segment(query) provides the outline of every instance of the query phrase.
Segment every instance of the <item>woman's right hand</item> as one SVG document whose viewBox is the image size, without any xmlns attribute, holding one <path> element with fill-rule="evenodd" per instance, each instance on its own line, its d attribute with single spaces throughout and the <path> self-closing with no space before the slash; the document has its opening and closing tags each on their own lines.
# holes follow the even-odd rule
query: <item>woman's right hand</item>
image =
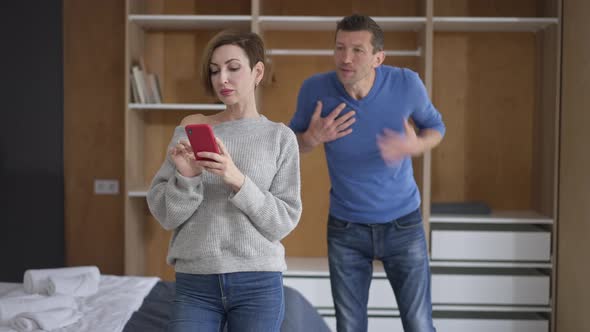
<svg viewBox="0 0 590 332">
<path fill-rule="evenodd" d="M 202 172 L 203 168 L 197 164 L 194 153 L 190 144 L 187 140 L 181 139 L 176 145 L 171 148 L 169 152 L 171 158 L 175 164 L 176 168 L 180 174 L 186 177 L 194 177 L 200 175 Z"/>
</svg>

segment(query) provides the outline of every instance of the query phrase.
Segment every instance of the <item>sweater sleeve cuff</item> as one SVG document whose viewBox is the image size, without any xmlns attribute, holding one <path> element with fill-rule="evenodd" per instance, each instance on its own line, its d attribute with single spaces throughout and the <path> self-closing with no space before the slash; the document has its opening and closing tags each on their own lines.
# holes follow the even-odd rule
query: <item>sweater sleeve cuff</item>
<svg viewBox="0 0 590 332">
<path fill-rule="evenodd" d="M 237 207 L 245 213 L 250 216 L 255 215 L 258 210 L 264 205 L 265 197 L 264 193 L 260 190 L 256 184 L 254 184 L 246 175 L 244 183 L 241 188 L 237 193 L 230 195 L 229 200 Z"/>
<path fill-rule="evenodd" d="M 193 188 L 196 188 L 202 182 L 202 178 L 201 175 L 200 175 L 193 177 L 186 177 L 182 175 L 181 175 L 177 170 L 175 174 L 176 184 L 178 188 L 179 189 L 183 191 L 188 191 Z"/>
</svg>

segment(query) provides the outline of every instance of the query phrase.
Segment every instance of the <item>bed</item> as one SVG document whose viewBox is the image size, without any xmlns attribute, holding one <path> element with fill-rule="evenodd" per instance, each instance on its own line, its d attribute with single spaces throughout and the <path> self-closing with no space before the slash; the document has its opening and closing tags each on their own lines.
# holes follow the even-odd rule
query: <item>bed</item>
<svg viewBox="0 0 590 332">
<path fill-rule="evenodd" d="M 58 332 L 147 332 L 164 331 L 166 326 L 174 293 L 174 283 L 163 281 L 153 277 L 144 277 L 101 275 L 97 294 L 76 298 L 78 309 L 83 317 L 71 325 L 51 331 Z M 300 293 L 290 287 L 285 287 L 285 318 L 280 332 L 326 332 L 331 331 L 316 310 Z M 0 299 L 23 292 L 22 283 L 0 283 Z M 6 326 L 0 326 L 0 332 L 13 332 L 14 330 Z"/>
</svg>

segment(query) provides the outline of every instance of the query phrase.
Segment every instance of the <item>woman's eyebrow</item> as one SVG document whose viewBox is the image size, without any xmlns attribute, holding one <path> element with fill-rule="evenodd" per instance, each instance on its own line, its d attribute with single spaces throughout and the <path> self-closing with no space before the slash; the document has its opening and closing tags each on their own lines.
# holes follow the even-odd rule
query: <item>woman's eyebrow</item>
<svg viewBox="0 0 590 332">
<path fill-rule="evenodd" d="M 232 59 L 227 59 L 229 60 L 225 61 L 225 65 L 226 64 L 232 61 L 238 61 L 239 63 L 239 59 L 235 58 L 230 58 Z M 218 64 L 214 62 L 210 62 L 210 65 L 213 65 L 218 66 Z"/>
</svg>

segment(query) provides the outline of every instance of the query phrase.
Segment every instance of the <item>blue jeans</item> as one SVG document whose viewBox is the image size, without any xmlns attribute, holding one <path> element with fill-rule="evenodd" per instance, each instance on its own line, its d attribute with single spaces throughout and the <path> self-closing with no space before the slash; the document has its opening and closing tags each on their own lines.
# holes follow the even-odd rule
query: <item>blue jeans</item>
<svg viewBox="0 0 590 332">
<path fill-rule="evenodd" d="M 405 332 L 430 332 L 435 331 L 432 320 L 432 312 L 429 263 L 425 238 L 420 210 L 416 210 L 408 215 L 384 224 L 362 224 L 340 220 L 330 216 L 328 222 L 328 249 L 331 285 L 336 312 L 337 328 L 339 332 L 349 331 L 354 332 L 367 331 L 368 320 L 367 311 L 369 289 L 373 273 L 372 263 L 374 259 L 382 260 L 386 274 L 395 294 L 403 326 Z"/>
<path fill-rule="evenodd" d="M 243 272 L 222 274 L 204 275 L 187 274 L 176 272 L 176 291 L 171 316 L 167 331 L 172 332 L 213 331 L 217 332 L 222 331 L 227 322 L 227 331 L 264 332 L 278 332 L 284 317 L 284 299 L 282 273 L 278 272 Z"/>
</svg>

